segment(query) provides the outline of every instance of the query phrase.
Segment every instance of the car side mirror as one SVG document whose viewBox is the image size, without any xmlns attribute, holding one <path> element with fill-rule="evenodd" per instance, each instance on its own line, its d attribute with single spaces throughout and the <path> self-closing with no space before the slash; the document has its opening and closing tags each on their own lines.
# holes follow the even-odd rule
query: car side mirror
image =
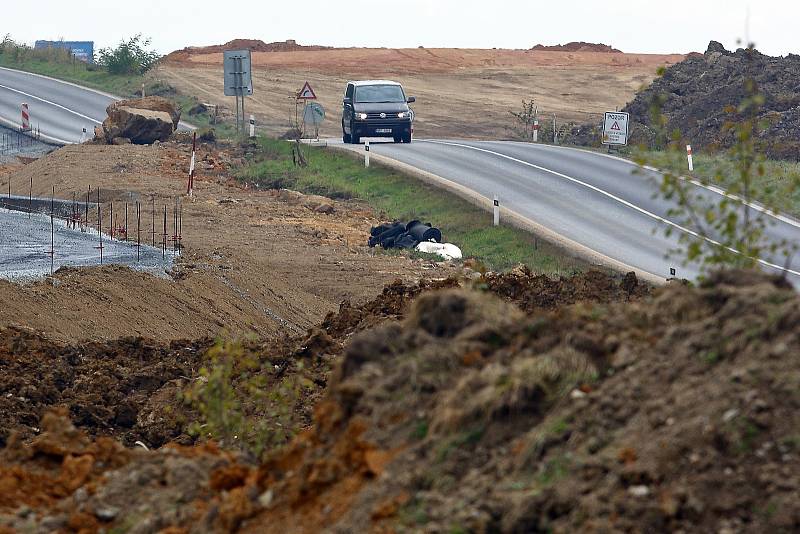
<svg viewBox="0 0 800 534">
<path fill-rule="evenodd" d="M 413 96 L 412 96 L 407 99 L 407 103 L 412 103 L 416 102 L 416 98 Z"/>
<path fill-rule="evenodd" d="M 348 97 L 345 97 L 343 100 L 343 104 L 347 105 L 352 104 L 352 98 Z"/>
</svg>

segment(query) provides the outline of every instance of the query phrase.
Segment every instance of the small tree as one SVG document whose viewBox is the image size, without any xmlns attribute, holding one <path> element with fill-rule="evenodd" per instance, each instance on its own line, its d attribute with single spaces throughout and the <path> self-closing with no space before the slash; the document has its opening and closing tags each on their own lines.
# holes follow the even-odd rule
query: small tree
<svg viewBox="0 0 800 534">
<path fill-rule="evenodd" d="M 508 111 L 514 119 L 513 125 L 509 128 L 515 136 L 527 140 L 533 140 L 534 124 L 538 116 L 538 108 L 533 99 L 529 101 L 522 100 L 522 107 L 520 111 Z"/>
<path fill-rule="evenodd" d="M 783 195 L 770 194 L 770 187 L 761 178 L 765 176 L 764 156 L 759 153 L 758 138 L 764 126 L 759 114 L 765 101 L 754 79 L 750 78 L 745 81 L 745 97 L 739 106 L 727 109 L 733 118 L 724 125 L 725 130 L 734 132 L 736 141 L 729 154 L 734 163 L 736 175 L 734 180 L 727 179 L 722 170 L 717 170 L 712 180 L 698 179 L 703 188 L 675 173 L 669 172 L 664 174 L 660 189 L 661 195 L 676 205 L 667 212 L 671 218 L 677 218 L 682 226 L 690 228 L 694 233 L 681 232 L 679 238 L 680 248 L 670 251 L 683 257 L 684 263 L 697 262 L 703 272 L 722 267 L 745 268 L 758 268 L 766 256 L 783 256 L 786 264 L 797 249 L 797 243 L 769 240 L 765 230 L 775 223 L 771 216 L 779 211 L 774 199 L 789 197 L 800 189 L 800 176 L 787 175 L 780 186 L 784 189 Z M 656 131 L 656 144 L 663 143 L 668 137 L 665 133 L 667 123 L 660 111 L 661 97 L 653 100 L 651 112 Z M 667 145 L 674 158 L 686 160 L 681 151 L 680 132 L 675 132 L 670 136 L 673 142 Z M 707 190 L 710 185 L 726 190 L 721 199 Z M 678 229 L 669 225 L 664 232 L 670 236 Z M 640 165 L 647 163 L 646 158 L 639 158 Z"/>
<path fill-rule="evenodd" d="M 140 33 L 127 40 L 123 40 L 116 48 L 105 48 L 100 50 L 98 63 L 106 67 L 109 73 L 121 75 L 143 74 L 155 66 L 160 59 L 160 55 L 156 51 L 146 49 L 151 43 L 151 39 L 143 38 Z"/>
</svg>

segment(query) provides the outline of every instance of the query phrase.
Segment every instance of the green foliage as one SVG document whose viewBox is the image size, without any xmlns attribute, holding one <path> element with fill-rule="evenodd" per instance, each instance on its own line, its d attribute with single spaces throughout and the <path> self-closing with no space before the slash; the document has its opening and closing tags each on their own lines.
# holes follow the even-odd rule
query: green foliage
<svg viewBox="0 0 800 534">
<path fill-rule="evenodd" d="M 189 431 L 192 435 L 218 440 L 222 446 L 244 450 L 258 456 L 270 449 L 286 442 L 298 430 L 292 416 L 294 407 L 302 397 L 305 389 L 312 386 L 309 380 L 302 376 L 302 364 L 297 362 L 298 372 L 291 375 L 277 376 L 282 372 L 268 363 L 264 365 L 240 343 L 219 341 L 208 352 L 209 364 L 201 369 L 199 379 L 184 395 L 186 400 L 199 412 L 200 420 L 190 424 Z"/>
<path fill-rule="evenodd" d="M 156 65 L 161 56 L 156 51 L 146 49 L 152 41 L 148 38 L 144 39 L 140 33 L 126 40 L 122 40 L 116 48 L 105 48 L 100 50 L 98 63 L 106 67 L 109 73 L 119 75 L 144 74 Z"/>
<path fill-rule="evenodd" d="M 532 97 L 530 101 L 522 100 L 522 107 L 520 111 L 509 111 L 514 121 L 510 129 L 515 136 L 524 140 L 533 140 L 534 124 L 538 117 L 538 106 L 536 106 Z"/>
<path fill-rule="evenodd" d="M 309 147 L 306 151 L 308 166 L 303 168 L 294 166 L 292 159 L 292 143 L 264 138 L 259 138 L 259 151 L 252 163 L 238 172 L 238 179 L 256 188 L 286 188 L 341 199 L 357 198 L 363 200 L 388 220 L 403 220 L 420 219 L 438 226 L 444 234 L 444 239 L 459 246 L 466 258 L 476 258 L 496 270 L 511 268 L 521 263 L 528 265 L 534 272 L 567 275 L 577 272 L 582 268 L 580 263 L 523 231 L 506 226 L 493 227 L 491 214 L 449 193 L 408 176 L 374 165 L 366 170 L 361 162 L 345 154 L 334 153 L 325 149 Z"/>
<path fill-rule="evenodd" d="M 748 79 L 745 84 L 746 96 L 738 108 L 729 110 L 731 117 L 723 129 L 734 134 L 736 142 L 728 154 L 729 167 L 717 170 L 711 177 L 706 173 L 687 179 L 674 170 L 686 163 L 679 132 L 673 133 L 665 158 L 671 160 L 661 183 L 660 194 L 674 205 L 667 213 L 671 220 L 677 220 L 679 225 L 692 229 L 691 234 L 669 225 L 664 232 L 669 236 L 679 231 L 679 248 L 670 252 L 681 257 L 685 264 L 696 262 L 703 272 L 722 267 L 735 268 L 757 268 L 766 257 L 782 257 L 788 260 L 797 249 L 797 244 L 786 241 L 772 242 L 766 235 L 767 228 L 774 222 L 770 214 L 777 214 L 780 206 L 776 200 L 794 197 L 800 189 L 800 174 L 791 174 L 779 185 L 766 180 L 766 160 L 759 152 L 759 134 L 764 126 L 761 117 L 761 109 L 765 100 L 754 80 Z M 662 144 L 667 137 L 664 131 L 666 120 L 660 113 L 661 99 L 654 99 L 651 109 L 652 121 L 657 131 L 656 144 Z M 725 190 L 726 194 L 721 197 L 708 192 L 709 185 Z M 636 161 L 641 164 L 653 164 L 648 158 L 640 154 Z M 776 185 L 780 186 L 780 193 L 776 193 Z"/>
<path fill-rule="evenodd" d="M 0 66 L 26 71 L 72 82 L 89 87 L 105 91 L 124 97 L 133 96 L 135 92 L 139 90 L 144 79 L 140 74 L 122 75 L 111 74 L 103 66 L 86 64 L 72 57 L 66 49 L 50 48 L 36 50 L 23 44 L 16 43 L 8 34 L 0 43 Z"/>
</svg>

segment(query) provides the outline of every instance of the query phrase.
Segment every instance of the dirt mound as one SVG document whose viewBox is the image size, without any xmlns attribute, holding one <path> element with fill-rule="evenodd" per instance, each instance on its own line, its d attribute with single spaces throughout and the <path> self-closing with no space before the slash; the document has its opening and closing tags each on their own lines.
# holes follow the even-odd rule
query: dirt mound
<svg viewBox="0 0 800 534">
<path fill-rule="evenodd" d="M 537 51 L 568 52 L 590 52 L 613 53 L 623 53 L 623 52 L 608 45 L 602 44 L 582 42 L 572 42 L 562 45 L 547 46 L 540 44 L 538 44 L 531 49 Z"/>
<path fill-rule="evenodd" d="M 603 303 L 620 302 L 641 298 L 649 293 L 651 289 L 648 285 L 639 282 L 636 275 L 632 272 L 619 279 L 598 271 L 590 271 L 567 278 L 554 279 L 543 275 L 534 275 L 528 268 L 524 266 L 508 273 L 500 274 L 487 274 L 485 281 L 489 291 L 516 304 L 523 310 L 529 313 L 544 310 L 552 310 L 558 307 L 583 302 Z"/>
<path fill-rule="evenodd" d="M 166 56 L 163 61 L 167 62 L 172 61 L 184 61 L 193 55 L 197 55 L 219 53 L 229 50 L 250 50 L 254 52 L 281 52 L 312 51 L 329 50 L 333 47 L 315 45 L 300 45 L 294 40 L 289 40 L 278 42 L 266 43 L 262 40 L 244 39 L 234 39 L 224 44 L 200 47 L 188 47 L 171 53 Z"/>
<path fill-rule="evenodd" d="M 800 508 L 793 499 L 800 487 L 800 470 L 797 466 L 798 375 L 793 355 L 800 351 L 800 298 L 780 281 L 743 275 L 719 277 L 700 290 L 677 285 L 659 291 L 653 300 L 626 305 L 572 307 L 524 319 L 517 310 L 491 297 L 457 291 L 435 292 L 419 299 L 402 325 L 390 324 L 365 333 L 352 341 L 326 400 L 317 408 L 316 425 L 285 454 L 260 468 L 257 492 L 275 496 L 256 521 L 277 533 L 302 518 L 305 533 L 324 527 L 356 532 L 371 524 L 375 531 L 401 530 L 498 532 L 657 531 L 792 531 L 800 527 Z"/>
<path fill-rule="evenodd" d="M 735 131 L 725 128 L 727 122 L 741 120 L 737 110 L 746 96 L 745 81 L 751 79 L 756 82 L 765 99 L 759 119 L 766 125 L 759 138 L 762 151 L 771 158 L 800 160 L 800 142 L 797 137 L 800 130 L 800 56 L 770 57 L 753 50 L 740 49 L 735 52 L 728 51 L 719 43 L 712 41 L 704 55 L 691 55 L 685 60 L 666 69 L 663 76 L 655 80 L 647 90 L 643 91 L 625 108 L 642 130 L 641 138 L 636 142 L 646 142 L 654 136 L 650 110 L 655 98 L 663 98 L 662 112 L 667 118 L 666 132 L 679 130 L 685 140 L 700 149 L 715 150 L 731 147 L 735 142 Z"/>
<path fill-rule="evenodd" d="M 324 399 L 316 407 L 313 426 L 259 468 L 247 465 L 213 448 L 169 448 L 154 452 L 123 450 L 104 440 L 89 441 L 59 417 L 44 420 L 45 433 L 27 446 L 13 439 L 0 461 L 0 488 L 24 487 L 24 491 L 1 491 L 0 523 L 16 529 L 59 528 L 82 519 L 107 528 L 134 525 L 137 530 L 299 532 L 418 532 L 616 532 L 709 531 L 792 532 L 800 528 L 798 441 L 800 384 L 795 355 L 800 353 L 800 298 L 784 281 L 750 273 L 724 273 L 698 289 L 676 283 L 634 303 L 582 304 L 526 315 L 515 306 L 484 291 L 451 289 L 422 293 L 399 321 L 390 321 L 356 335 L 344 353 Z M 391 314 L 404 307 L 401 299 L 385 297 Z M 361 321 L 352 320 L 346 330 L 354 330 Z M 397 287 L 388 293 L 407 295 Z"/>
<path fill-rule="evenodd" d="M 111 436 L 130 446 L 138 439 L 152 446 L 159 446 L 182 435 L 185 422 L 178 417 L 168 417 L 166 407 L 177 404 L 177 394 L 196 374 L 203 361 L 203 354 L 211 341 L 177 342 L 167 345 L 135 337 L 107 343 L 89 343 L 73 346 L 58 344 L 32 332 L 13 328 L 2 328 L 0 332 L 0 443 L 4 444 L 12 431 L 17 431 L 23 440 L 38 434 L 41 417 L 48 408 L 56 406 L 66 407 L 73 422 L 92 435 Z"/>
</svg>

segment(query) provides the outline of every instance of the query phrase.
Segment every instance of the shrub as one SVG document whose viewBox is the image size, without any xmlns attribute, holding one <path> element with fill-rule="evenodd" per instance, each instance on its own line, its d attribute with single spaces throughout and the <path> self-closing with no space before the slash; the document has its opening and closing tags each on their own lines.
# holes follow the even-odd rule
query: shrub
<svg viewBox="0 0 800 534">
<path fill-rule="evenodd" d="M 116 48 L 105 48 L 100 50 L 98 63 L 106 67 L 109 73 L 121 75 L 143 74 L 155 66 L 160 59 L 160 55 L 156 51 L 146 49 L 152 41 L 148 38 L 143 38 L 141 34 L 137 35 L 127 40 L 123 40 Z"/>
</svg>

